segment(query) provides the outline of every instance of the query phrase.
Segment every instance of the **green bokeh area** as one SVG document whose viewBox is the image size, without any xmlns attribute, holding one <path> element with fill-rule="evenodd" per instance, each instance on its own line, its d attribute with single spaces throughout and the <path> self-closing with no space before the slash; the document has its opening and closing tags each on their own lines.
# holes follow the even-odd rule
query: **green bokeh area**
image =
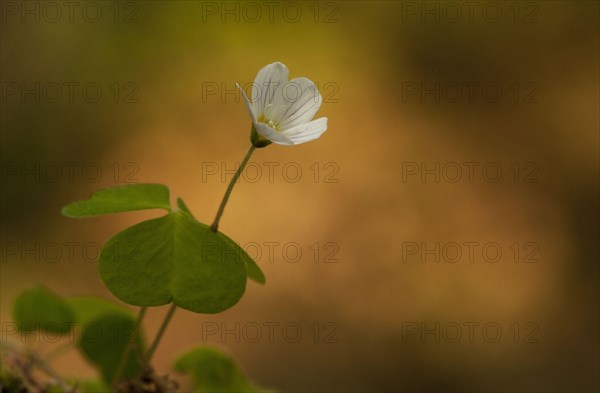
<svg viewBox="0 0 600 393">
<path fill-rule="evenodd" d="M 74 326 L 76 322 L 74 313 L 70 307 L 57 295 L 42 286 L 37 286 L 24 292 L 15 300 L 13 308 L 13 317 L 19 330 L 32 332 L 38 330 L 64 334 L 69 332 Z"/>
</svg>

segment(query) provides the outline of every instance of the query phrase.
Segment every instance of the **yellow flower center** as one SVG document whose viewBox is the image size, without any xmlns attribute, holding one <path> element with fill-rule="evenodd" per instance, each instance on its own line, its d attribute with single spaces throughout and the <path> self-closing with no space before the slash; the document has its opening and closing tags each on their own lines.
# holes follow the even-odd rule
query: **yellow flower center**
<svg viewBox="0 0 600 393">
<path fill-rule="evenodd" d="M 271 120 L 267 119 L 264 115 L 261 115 L 257 120 L 257 122 L 265 123 L 266 124 L 277 131 L 279 131 L 278 129 L 278 125 L 276 124 Z"/>
</svg>

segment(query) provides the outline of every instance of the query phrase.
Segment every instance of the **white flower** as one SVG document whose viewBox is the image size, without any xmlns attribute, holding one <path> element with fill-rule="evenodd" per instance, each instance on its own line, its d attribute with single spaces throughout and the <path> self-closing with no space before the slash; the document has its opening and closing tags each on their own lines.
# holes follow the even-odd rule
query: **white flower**
<svg viewBox="0 0 600 393">
<path fill-rule="evenodd" d="M 309 79 L 302 77 L 288 81 L 289 71 L 285 65 L 279 62 L 275 62 L 264 67 L 259 71 L 252 86 L 252 101 L 249 100 L 244 91 L 238 84 L 253 122 L 253 128 L 259 135 L 253 135 L 253 143 L 259 147 L 265 146 L 271 142 L 282 145 L 294 145 L 304 143 L 318 138 L 327 130 L 327 117 L 312 120 L 322 104 L 322 97 L 314 83 Z M 263 142 L 262 146 L 257 145 L 256 141 Z"/>
</svg>

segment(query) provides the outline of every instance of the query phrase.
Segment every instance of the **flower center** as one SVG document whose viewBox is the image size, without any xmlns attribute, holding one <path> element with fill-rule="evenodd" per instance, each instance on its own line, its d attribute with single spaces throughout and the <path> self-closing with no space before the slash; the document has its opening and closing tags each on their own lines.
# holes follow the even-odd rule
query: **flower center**
<svg viewBox="0 0 600 393">
<path fill-rule="evenodd" d="M 263 115 L 262 115 L 256 120 L 259 122 L 264 123 L 268 125 L 277 131 L 279 131 L 278 129 L 278 125 L 273 122 L 273 121 L 268 119 Z"/>
</svg>

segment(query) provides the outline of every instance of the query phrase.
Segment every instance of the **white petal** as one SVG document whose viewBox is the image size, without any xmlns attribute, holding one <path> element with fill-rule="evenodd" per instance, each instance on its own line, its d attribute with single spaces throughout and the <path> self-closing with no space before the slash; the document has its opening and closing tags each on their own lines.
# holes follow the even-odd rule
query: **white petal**
<svg viewBox="0 0 600 393">
<path fill-rule="evenodd" d="M 256 122 L 255 121 L 254 125 L 258 133 L 260 134 L 274 143 L 282 145 L 293 145 L 294 143 L 287 137 L 281 133 L 264 123 Z"/>
<path fill-rule="evenodd" d="M 258 72 L 252 87 L 252 99 L 253 111 L 256 117 L 258 118 L 266 112 L 267 107 L 273 103 L 273 97 L 277 87 L 287 82 L 289 75 L 289 70 L 285 65 L 279 62 L 275 62 L 264 67 Z"/>
<path fill-rule="evenodd" d="M 314 117 L 318 111 L 322 103 L 322 98 L 315 84 L 310 80 L 306 78 L 296 78 L 291 80 L 276 91 L 273 105 L 266 113 L 268 119 L 278 126 L 281 131 L 301 124 L 310 122 Z"/>
<path fill-rule="evenodd" d="M 256 117 L 254 113 L 253 112 L 252 104 L 250 102 L 245 92 L 237 82 L 236 85 L 239 89 L 240 90 L 244 101 L 248 110 L 253 123 L 256 122 Z"/>
<path fill-rule="evenodd" d="M 321 118 L 317 119 L 310 122 L 301 124 L 285 130 L 281 132 L 281 133 L 295 144 L 299 144 L 311 141 L 316 139 L 320 137 L 327 129 L 327 120 L 326 116 Z"/>
</svg>

